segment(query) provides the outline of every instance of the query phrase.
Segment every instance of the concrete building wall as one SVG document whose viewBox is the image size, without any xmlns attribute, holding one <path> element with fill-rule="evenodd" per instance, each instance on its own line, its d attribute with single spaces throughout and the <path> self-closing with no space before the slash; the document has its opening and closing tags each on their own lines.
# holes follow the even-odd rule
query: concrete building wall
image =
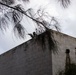
<svg viewBox="0 0 76 75">
<path fill-rule="evenodd" d="M 1 55 L 0 56 L 0 75 L 52 75 L 52 66 L 51 53 L 48 49 L 44 51 L 43 51 L 41 46 L 37 44 L 32 42 L 32 40 L 31 40 L 27 42 L 9 51 Z"/>
<path fill-rule="evenodd" d="M 47 47 L 46 45 L 46 49 L 44 52 L 40 44 L 38 44 L 35 42 L 32 41 L 34 40 L 31 40 L 15 48 L 5 53 L 0 56 L 0 75 L 57 75 L 59 72 L 60 71 L 64 69 L 65 68 L 66 52 L 65 54 L 66 49 L 70 49 L 70 53 L 71 63 L 76 63 L 76 49 L 75 51 L 76 45 L 76 38 L 71 37 L 67 35 L 56 32 L 54 32 L 54 37 L 56 41 L 57 39 L 58 43 L 58 49 L 59 49 L 57 54 L 52 54 L 54 53 L 50 51 Z"/>
<path fill-rule="evenodd" d="M 66 57 L 66 52 L 65 54 L 66 50 L 66 49 L 70 49 L 70 55 L 71 63 L 76 63 L 76 48 L 75 50 L 76 46 L 76 38 L 71 37 L 67 35 L 56 32 L 54 32 L 54 37 L 58 42 L 58 47 L 59 49 L 57 54 L 53 54 L 52 52 L 52 65 L 53 71 L 53 75 L 58 75 L 59 72 L 65 69 Z"/>
</svg>

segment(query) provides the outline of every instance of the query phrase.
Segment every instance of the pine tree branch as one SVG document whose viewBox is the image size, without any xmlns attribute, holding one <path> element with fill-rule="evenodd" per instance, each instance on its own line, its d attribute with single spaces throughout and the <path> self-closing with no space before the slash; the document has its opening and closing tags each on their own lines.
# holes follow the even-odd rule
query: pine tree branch
<svg viewBox="0 0 76 75">
<path fill-rule="evenodd" d="M 42 23 L 44 22 L 41 22 L 28 15 L 27 15 L 26 11 L 20 10 L 8 5 L 1 2 L 0 3 L 0 4 L 12 9 L 13 9 L 23 14 L 35 22 L 40 24 L 44 26 L 46 30 L 47 29 L 49 29 Z"/>
</svg>

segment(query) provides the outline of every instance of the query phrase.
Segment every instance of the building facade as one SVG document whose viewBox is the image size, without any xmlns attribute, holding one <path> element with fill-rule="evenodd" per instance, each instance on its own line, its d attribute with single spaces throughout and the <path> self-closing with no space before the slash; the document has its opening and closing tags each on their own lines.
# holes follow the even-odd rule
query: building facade
<svg viewBox="0 0 76 75">
<path fill-rule="evenodd" d="M 59 49 L 57 54 L 53 54 L 52 52 L 52 67 L 53 75 L 58 75 L 59 72 L 65 69 L 66 63 L 66 50 L 69 49 L 70 53 L 69 52 L 70 59 L 70 63 L 76 63 L 76 38 L 72 37 L 68 35 L 56 32 L 54 32 L 55 41 L 56 39 L 58 42 L 58 47 Z"/>
<path fill-rule="evenodd" d="M 48 49 L 47 45 L 46 48 L 45 52 L 44 50 L 43 50 L 41 45 L 36 43 L 37 42 L 33 42 L 33 40 L 29 40 L 29 41 L 22 44 L 12 49 L 1 55 L 0 56 L 0 75 L 58 75 L 59 72 L 65 68 L 66 60 L 66 50 L 69 49 L 70 51 L 69 55 L 70 55 L 71 64 L 72 63 L 76 63 L 76 38 L 74 38 L 70 36 L 57 32 L 52 32 L 54 33 L 54 37 L 55 39 L 58 43 L 58 49 L 57 53 L 54 53 Z"/>
</svg>

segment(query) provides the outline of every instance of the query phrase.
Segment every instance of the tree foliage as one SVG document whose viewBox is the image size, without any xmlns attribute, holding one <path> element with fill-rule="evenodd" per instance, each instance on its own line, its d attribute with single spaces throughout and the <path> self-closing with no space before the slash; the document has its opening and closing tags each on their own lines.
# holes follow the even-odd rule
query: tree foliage
<svg viewBox="0 0 76 75">
<path fill-rule="evenodd" d="M 69 69 L 65 69 L 60 71 L 57 75 L 76 75 L 76 64 L 74 63 L 72 63 L 68 66 L 70 66 Z"/>
<path fill-rule="evenodd" d="M 25 29 L 21 23 L 21 22 L 23 18 L 24 15 L 27 19 L 27 17 L 32 20 L 35 24 L 33 24 L 37 26 L 35 33 L 34 31 L 34 34 L 37 35 L 38 35 L 46 31 L 46 32 L 48 39 L 47 39 L 49 44 L 53 46 L 51 46 L 48 47 L 51 49 L 52 49 L 52 47 L 54 48 L 55 44 L 56 44 L 55 41 L 52 40 L 54 40 L 51 35 L 49 30 L 52 26 L 53 27 L 58 31 L 59 31 L 59 24 L 55 17 L 50 16 L 49 14 L 45 12 L 41 9 L 40 9 L 34 14 L 32 11 L 34 10 L 31 8 L 27 10 L 23 10 L 25 9 L 20 5 L 22 4 L 13 5 L 15 4 L 15 0 L 0 0 L 0 13 L 2 13 L 2 15 L 0 17 L 0 28 L 1 30 L 5 29 L 9 26 L 9 22 L 12 22 L 13 24 L 13 29 L 15 34 L 19 35 L 19 37 L 24 38 L 25 36 Z M 59 0 L 64 7 L 67 7 L 68 4 L 70 4 L 70 0 Z M 43 38 L 45 37 L 43 34 L 42 38 L 37 37 L 38 39 L 39 40 L 43 42 L 42 45 L 44 43 L 44 39 Z M 29 0 L 20 0 L 24 2 L 29 2 Z M 33 37 L 35 36 L 32 34 L 29 34 L 29 33 L 27 34 Z M 51 42 L 53 43 L 50 43 Z"/>
<path fill-rule="evenodd" d="M 68 7 L 68 5 L 72 2 L 69 0 L 60 0 L 58 1 L 62 4 L 60 5 L 63 5 L 64 8 Z"/>
<path fill-rule="evenodd" d="M 49 16 L 50 18 L 50 16 L 45 14 L 42 10 L 43 9 L 40 9 L 36 12 L 38 13 L 34 13 L 38 16 L 35 18 L 35 15 L 31 15 L 34 14 L 30 11 L 34 9 L 31 9 L 31 8 L 27 10 L 27 11 L 23 9 L 23 7 L 19 4 L 15 6 L 11 6 L 15 3 L 15 0 L 1 0 L 0 3 L 0 8 L 2 15 L 0 18 L 0 29 L 4 28 L 5 30 L 6 28 L 6 27 L 11 17 L 12 21 L 13 19 L 14 27 L 14 31 L 17 31 L 19 35 L 19 36 L 24 37 L 24 29 L 22 25 L 21 24 L 22 18 L 23 20 L 23 15 L 25 15 L 25 16 L 30 18 L 30 20 L 31 18 L 33 22 L 34 21 L 38 27 L 39 26 L 41 29 L 41 31 L 48 29 L 50 29 L 51 23 L 51 22 L 55 22 L 56 23 L 52 25 L 58 30 L 59 28 L 58 29 L 58 24 L 57 19 L 56 21 L 54 17 L 51 17 L 50 22 L 46 21 L 43 17 L 47 18 Z M 59 0 L 65 8 L 66 7 L 68 6 L 69 3 L 70 5 L 70 0 Z M 30 0 L 21 0 L 27 2 Z"/>
</svg>

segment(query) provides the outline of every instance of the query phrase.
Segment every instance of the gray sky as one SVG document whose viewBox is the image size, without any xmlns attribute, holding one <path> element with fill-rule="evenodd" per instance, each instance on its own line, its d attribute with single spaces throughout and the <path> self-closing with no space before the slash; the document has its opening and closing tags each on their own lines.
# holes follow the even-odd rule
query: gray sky
<svg viewBox="0 0 76 75">
<path fill-rule="evenodd" d="M 41 8 L 40 7 L 44 9 L 45 9 L 46 13 L 47 12 L 52 16 L 56 17 L 58 21 L 60 24 L 61 28 L 61 32 L 62 32 L 71 36 L 76 37 L 76 28 L 75 30 L 76 24 L 75 26 L 76 22 L 76 0 L 70 0 L 72 1 L 70 6 L 68 8 L 64 9 L 57 1 L 58 0 L 37 0 L 39 1 L 35 0 L 29 0 L 31 1 L 30 4 L 26 4 L 27 8 L 30 8 L 31 7 L 35 10 L 37 10 L 37 8 Z M 11 30 L 4 31 L 6 32 L 3 36 L 3 34 L 0 30 L 0 54 L 5 52 L 14 47 L 24 42 L 29 39 L 29 37 L 24 40 L 17 39 L 15 38 L 12 30 L 11 31 L 12 28 L 9 29 Z M 28 32 L 32 32 L 34 30 L 34 26 L 32 26 L 32 27 L 27 24 L 31 24 L 29 23 L 31 22 L 27 21 L 26 26 L 26 28 Z M 25 21 L 24 20 L 28 20 L 24 18 L 23 22 L 22 21 L 23 25 L 25 25 Z"/>
</svg>

